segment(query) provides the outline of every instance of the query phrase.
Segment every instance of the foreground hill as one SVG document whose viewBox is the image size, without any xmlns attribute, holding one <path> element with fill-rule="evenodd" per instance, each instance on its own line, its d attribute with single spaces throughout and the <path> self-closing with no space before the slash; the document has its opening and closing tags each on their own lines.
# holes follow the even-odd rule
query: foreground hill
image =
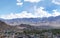
<svg viewBox="0 0 60 38">
<path fill-rule="evenodd" d="M 0 19 L 0 30 L 10 30 L 11 26 L 6 24 L 4 21 L 3 23 Z"/>
<path fill-rule="evenodd" d="M 0 32 L 11 31 L 20 31 L 24 29 L 19 29 L 15 26 L 13 26 L 9 25 L 4 22 L 0 20 Z"/>
</svg>

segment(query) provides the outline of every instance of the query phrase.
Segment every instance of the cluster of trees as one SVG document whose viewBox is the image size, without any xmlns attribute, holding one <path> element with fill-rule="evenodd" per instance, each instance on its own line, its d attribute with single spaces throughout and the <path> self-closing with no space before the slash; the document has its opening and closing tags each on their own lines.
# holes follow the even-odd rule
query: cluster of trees
<svg viewBox="0 0 60 38">
<path fill-rule="evenodd" d="M 40 34 L 46 32 L 52 32 L 52 34 L 57 35 L 55 34 L 60 34 L 60 29 L 51 29 L 47 30 L 30 30 L 32 31 L 25 30 L 24 33 L 27 34 L 33 33 L 36 34 Z"/>
</svg>

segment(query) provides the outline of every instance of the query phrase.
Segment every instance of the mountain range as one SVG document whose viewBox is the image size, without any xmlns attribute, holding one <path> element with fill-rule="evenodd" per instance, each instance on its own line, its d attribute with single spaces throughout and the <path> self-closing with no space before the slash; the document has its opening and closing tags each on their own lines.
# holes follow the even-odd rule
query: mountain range
<svg viewBox="0 0 60 38">
<path fill-rule="evenodd" d="M 0 21 L 1 20 L 7 24 L 11 26 L 17 26 L 15 25 L 19 26 L 21 24 L 28 24 L 37 28 L 46 28 L 44 27 L 49 28 L 60 28 L 60 16 L 53 17 L 51 16 L 52 17 L 48 17 L 38 18 L 21 18 L 9 19 L 2 19 L 1 17 Z M 25 27 L 25 26 L 24 25 L 24 27 Z"/>
</svg>

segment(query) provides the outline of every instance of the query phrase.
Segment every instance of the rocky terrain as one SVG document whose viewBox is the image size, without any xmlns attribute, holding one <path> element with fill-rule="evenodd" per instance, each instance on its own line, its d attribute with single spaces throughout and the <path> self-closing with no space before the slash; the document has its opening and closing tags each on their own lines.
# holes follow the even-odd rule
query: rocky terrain
<svg viewBox="0 0 60 38">
<path fill-rule="evenodd" d="M 10 19 L 0 19 L 0 30 L 15 30 L 28 29 L 54 29 L 55 28 L 60 29 L 60 16 L 55 16 L 57 17 L 51 17 L 45 18 L 47 17 L 41 18 L 22 18 Z"/>
</svg>

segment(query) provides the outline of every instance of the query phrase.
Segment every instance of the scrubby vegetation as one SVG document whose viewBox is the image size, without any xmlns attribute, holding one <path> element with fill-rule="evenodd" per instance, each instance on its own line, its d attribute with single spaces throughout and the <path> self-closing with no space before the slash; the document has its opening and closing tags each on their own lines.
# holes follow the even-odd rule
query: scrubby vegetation
<svg viewBox="0 0 60 38">
<path fill-rule="evenodd" d="M 34 34 L 40 34 L 46 32 L 52 32 L 54 35 L 59 34 L 60 34 L 60 29 L 50 29 L 48 30 L 30 30 L 32 31 L 25 30 L 24 33 L 29 34 L 33 33 Z"/>
</svg>

